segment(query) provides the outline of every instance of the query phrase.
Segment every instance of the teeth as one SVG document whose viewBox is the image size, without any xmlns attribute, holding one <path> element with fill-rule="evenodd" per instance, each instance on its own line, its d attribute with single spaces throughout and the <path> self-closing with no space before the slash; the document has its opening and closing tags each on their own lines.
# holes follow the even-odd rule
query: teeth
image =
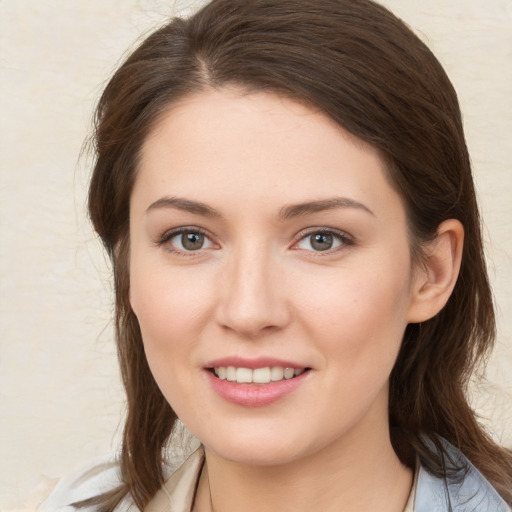
<svg viewBox="0 0 512 512">
<path fill-rule="evenodd" d="M 227 366 L 229 367 L 215 367 L 214 371 L 217 377 L 223 380 L 227 380 L 231 382 L 264 384 L 280 381 L 284 379 L 290 379 L 303 373 L 305 369 L 301 368 L 266 367 L 254 369 L 239 367 Z"/>
<path fill-rule="evenodd" d="M 272 367 L 270 371 L 271 375 L 271 380 L 274 381 L 279 381 L 283 379 L 284 377 L 284 369 L 281 367 Z"/>
<path fill-rule="evenodd" d="M 226 380 L 231 381 L 235 381 L 236 379 L 236 368 L 231 366 L 230 366 L 226 368 Z"/>
<path fill-rule="evenodd" d="M 283 379 L 284 377 L 284 369 L 281 367 L 272 367 L 270 371 L 271 375 L 271 380 L 274 381 L 279 381 Z"/>
<path fill-rule="evenodd" d="M 253 372 L 251 369 L 245 368 L 237 368 L 236 371 L 236 379 L 235 379 L 237 383 L 252 383 L 253 379 Z"/>
<path fill-rule="evenodd" d="M 262 384 L 269 383 L 271 380 L 271 371 L 269 367 L 264 367 L 266 368 L 262 368 L 254 369 L 252 373 L 253 373 L 252 378 L 252 382 Z"/>
<path fill-rule="evenodd" d="M 289 379 L 294 377 L 294 369 L 292 368 L 285 368 L 284 371 L 284 375 L 285 379 Z"/>
</svg>

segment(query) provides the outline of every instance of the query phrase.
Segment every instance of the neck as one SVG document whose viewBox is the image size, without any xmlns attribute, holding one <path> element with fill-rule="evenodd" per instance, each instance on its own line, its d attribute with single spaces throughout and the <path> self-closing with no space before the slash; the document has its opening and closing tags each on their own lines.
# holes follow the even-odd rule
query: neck
<svg viewBox="0 0 512 512">
<path fill-rule="evenodd" d="M 351 433 L 313 454 L 291 462 L 274 466 L 254 466 L 226 460 L 206 449 L 206 463 L 199 483 L 194 512 L 254 512 L 264 510 L 278 510 L 284 512 L 303 512 L 320 509 L 325 512 L 360 512 L 366 510 L 378 510 L 382 512 L 403 512 L 412 486 L 412 471 L 401 464 L 392 448 L 388 430 L 366 432 L 359 428 L 357 433 Z"/>
</svg>

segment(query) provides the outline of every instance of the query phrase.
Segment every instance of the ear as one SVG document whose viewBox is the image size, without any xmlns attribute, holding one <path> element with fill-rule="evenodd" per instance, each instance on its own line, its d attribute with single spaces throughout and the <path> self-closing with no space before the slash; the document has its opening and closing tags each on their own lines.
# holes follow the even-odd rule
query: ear
<svg viewBox="0 0 512 512">
<path fill-rule="evenodd" d="M 425 321 L 435 316 L 446 304 L 456 284 L 461 264 L 464 236 L 464 228 L 458 220 L 449 219 L 439 225 L 436 237 L 425 250 L 425 259 L 416 267 L 411 298 L 408 311 L 408 323 L 417 323 Z"/>
</svg>

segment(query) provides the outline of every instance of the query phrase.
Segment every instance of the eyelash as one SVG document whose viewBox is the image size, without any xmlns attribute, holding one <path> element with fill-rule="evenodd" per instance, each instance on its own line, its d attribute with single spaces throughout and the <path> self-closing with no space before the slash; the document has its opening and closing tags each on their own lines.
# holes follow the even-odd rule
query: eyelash
<svg viewBox="0 0 512 512">
<path fill-rule="evenodd" d="M 315 251 L 316 250 L 301 249 L 318 256 L 330 254 L 334 253 L 348 246 L 354 245 L 355 241 L 351 236 L 344 232 L 330 228 L 312 228 L 299 234 L 296 241 L 292 244 L 292 249 L 297 250 L 302 250 L 296 247 L 299 243 L 314 235 L 318 235 L 331 236 L 341 244 L 338 247 Z M 186 233 L 195 234 L 199 234 L 203 236 L 213 245 L 211 238 L 207 231 L 201 228 L 193 226 L 184 226 L 164 233 L 157 241 L 155 245 L 164 246 L 166 251 L 185 257 L 193 257 L 202 252 L 203 248 L 196 250 L 189 250 L 191 251 L 177 249 L 168 242 L 175 237 Z"/>
<path fill-rule="evenodd" d="M 200 253 L 202 249 L 198 249 L 197 251 L 185 251 L 175 248 L 169 243 L 173 238 L 182 234 L 188 233 L 193 234 L 200 234 L 212 243 L 211 238 L 207 231 L 201 228 L 193 226 L 185 226 L 165 232 L 157 241 L 156 245 L 164 247 L 166 251 L 185 257 L 192 257 L 196 256 Z"/>
<path fill-rule="evenodd" d="M 316 257 L 320 257 L 323 255 L 330 255 L 344 249 L 345 248 L 354 245 L 355 241 L 352 236 L 351 236 L 345 232 L 329 228 L 313 228 L 308 230 L 307 230 L 300 233 L 296 242 L 294 242 L 293 247 L 297 246 L 301 242 L 314 235 L 318 235 L 331 236 L 341 244 L 338 247 L 315 251 L 315 250 L 302 249 L 312 253 Z M 295 250 L 302 250 L 299 248 L 295 248 Z"/>
</svg>

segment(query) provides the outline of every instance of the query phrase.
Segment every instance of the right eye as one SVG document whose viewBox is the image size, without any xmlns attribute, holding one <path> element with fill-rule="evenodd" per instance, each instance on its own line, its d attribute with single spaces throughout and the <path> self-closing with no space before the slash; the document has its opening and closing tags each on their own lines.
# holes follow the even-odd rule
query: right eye
<svg viewBox="0 0 512 512">
<path fill-rule="evenodd" d="M 214 245 L 212 242 L 201 230 L 185 228 L 187 229 L 182 229 L 176 230 L 166 233 L 159 244 L 168 246 L 171 251 L 181 253 L 194 252 L 210 248 Z"/>
</svg>

